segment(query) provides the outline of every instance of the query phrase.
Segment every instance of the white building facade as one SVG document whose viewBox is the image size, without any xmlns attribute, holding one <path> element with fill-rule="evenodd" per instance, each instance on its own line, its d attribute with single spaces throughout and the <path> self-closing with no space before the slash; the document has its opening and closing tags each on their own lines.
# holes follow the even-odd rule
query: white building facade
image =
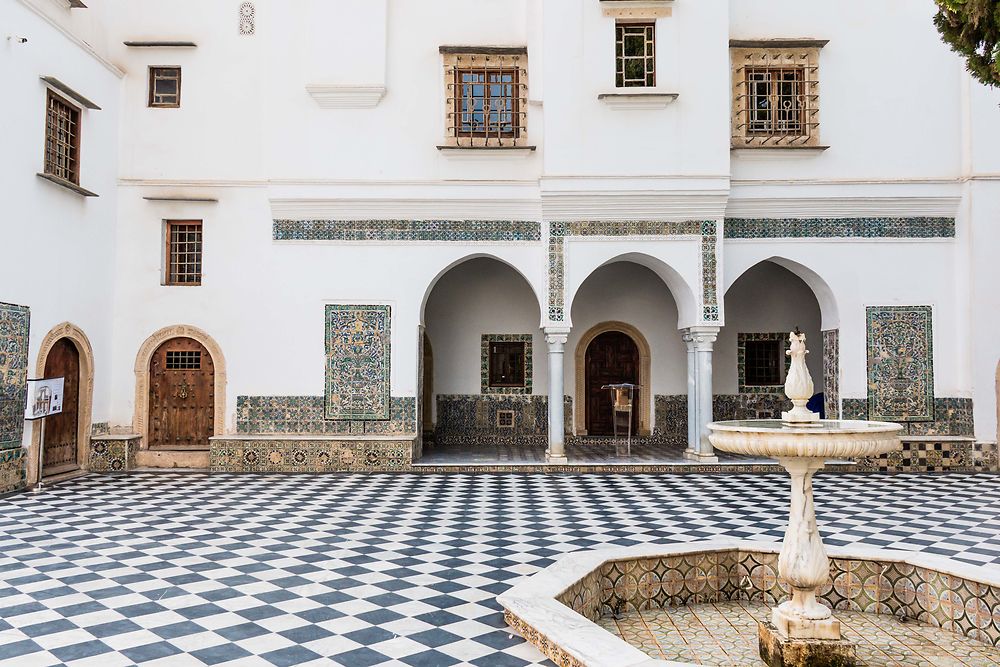
<svg viewBox="0 0 1000 667">
<path fill-rule="evenodd" d="M 808 335 L 810 367 L 825 415 L 905 422 L 907 451 L 867 467 L 891 469 L 995 469 L 1000 318 L 997 211 L 1000 207 L 1000 95 L 973 82 L 933 29 L 931 1 L 877 0 L 858 10 L 790 0 L 345 0 L 169 2 L 101 0 L 10 0 L 0 14 L 11 35 L 0 50 L 0 75 L 11 83 L 9 150 L 2 167 L 12 214 L 3 219 L 9 247 L 0 268 L 5 343 L 2 465 L 7 489 L 36 480 L 41 426 L 21 421 L 23 378 L 67 371 L 78 376 L 75 421 L 45 425 L 61 458 L 41 463 L 48 473 L 145 465 L 261 471 L 407 469 L 433 448 L 536 447 L 552 465 L 566 463 L 583 440 L 611 434 L 611 383 L 635 384 L 633 428 L 640 438 L 673 445 L 692 463 L 716 462 L 704 425 L 713 419 L 770 417 L 783 408 L 784 339 L 797 326 Z M 46 365 L 59 344 L 70 359 Z"/>
</svg>

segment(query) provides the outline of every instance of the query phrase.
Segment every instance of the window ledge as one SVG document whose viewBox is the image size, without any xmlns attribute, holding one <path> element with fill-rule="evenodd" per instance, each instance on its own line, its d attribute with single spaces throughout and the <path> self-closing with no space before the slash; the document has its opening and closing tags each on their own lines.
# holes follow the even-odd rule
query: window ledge
<svg viewBox="0 0 1000 667">
<path fill-rule="evenodd" d="M 500 146 L 480 147 L 440 145 L 436 147 L 442 155 L 449 159 L 464 160 L 488 160 L 523 159 L 536 152 L 536 146 Z"/>
<path fill-rule="evenodd" d="M 777 146 L 731 147 L 731 155 L 744 160 L 757 160 L 809 158 L 818 156 L 830 147 L 822 144 L 821 146 Z"/>
<path fill-rule="evenodd" d="M 321 108 L 372 108 L 378 105 L 386 92 L 386 86 L 370 85 L 311 84 L 307 84 L 305 89 Z"/>
<path fill-rule="evenodd" d="M 35 174 L 41 178 L 85 197 L 99 197 L 97 194 L 69 181 L 50 174 L 40 173 Z"/>
<path fill-rule="evenodd" d="M 629 89 L 621 89 L 621 91 L 602 93 L 598 95 L 598 99 L 612 108 L 621 109 L 661 109 L 672 103 L 678 98 L 679 94 L 649 89 L 636 88 L 628 92 L 623 92 Z"/>
</svg>

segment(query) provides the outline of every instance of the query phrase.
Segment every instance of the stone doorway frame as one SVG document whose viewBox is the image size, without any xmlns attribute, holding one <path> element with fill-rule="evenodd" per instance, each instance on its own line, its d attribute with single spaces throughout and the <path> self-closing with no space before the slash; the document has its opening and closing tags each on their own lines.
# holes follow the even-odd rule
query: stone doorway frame
<svg viewBox="0 0 1000 667">
<path fill-rule="evenodd" d="M 227 370 L 225 360 L 221 348 L 211 336 L 199 328 L 189 325 L 173 325 L 162 328 L 151 335 L 143 342 L 138 351 L 134 368 L 135 376 L 135 391 L 133 425 L 134 432 L 140 435 L 140 450 L 148 450 L 148 429 L 150 362 L 155 351 L 164 343 L 174 338 L 190 338 L 202 344 L 211 356 L 215 370 L 214 381 L 214 415 L 213 436 L 225 435 Z"/>
<path fill-rule="evenodd" d="M 620 321 L 605 321 L 592 327 L 583 334 L 576 346 L 574 362 L 575 383 L 574 424 L 574 434 L 579 435 L 586 435 L 586 384 L 585 380 L 586 370 L 586 351 L 592 341 L 598 336 L 607 332 L 619 332 L 629 336 L 638 348 L 640 361 L 639 393 L 640 397 L 638 435 L 647 436 L 651 434 L 650 421 L 650 407 L 653 400 L 651 393 L 651 354 L 649 344 L 641 332 L 633 326 Z"/>
<path fill-rule="evenodd" d="M 77 350 L 79 358 L 79 380 L 77 446 L 77 461 L 81 470 L 86 470 L 89 465 L 88 456 L 92 422 L 93 400 L 95 366 L 92 346 L 84 331 L 74 324 L 67 321 L 53 327 L 43 338 L 36 358 L 35 377 L 43 377 L 48 356 L 57 342 L 62 339 L 68 339 Z M 41 474 L 38 464 L 39 450 L 41 446 L 42 427 L 40 419 L 32 422 L 31 446 L 28 453 L 26 482 L 30 485 L 38 482 Z"/>
</svg>

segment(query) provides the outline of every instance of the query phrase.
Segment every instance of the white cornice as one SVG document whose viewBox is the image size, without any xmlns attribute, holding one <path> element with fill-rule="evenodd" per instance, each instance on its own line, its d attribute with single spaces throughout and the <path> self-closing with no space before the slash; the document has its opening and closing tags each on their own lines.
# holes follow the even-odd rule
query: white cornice
<svg viewBox="0 0 1000 667">
<path fill-rule="evenodd" d="M 563 193 L 542 192 L 542 212 L 545 220 L 616 220 L 627 219 L 650 220 L 713 220 L 723 218 L 729 191 L 679 191 L 667 193 L 657 192 L 615 192 Z"/>
<path fill-rule="evenodd" d="M 834 218 L 857 217 L 953 217 L 957 215 L 961 200 L 960 196 L 866 197 L 794 197 L 787 194 L 782 196 L 743 198 L 736 196 L 730 198 L 724 214 L 729 218 Z"/>
<path fill-rule="evenodd" d="M 20 3 L 50 25 L 74 44 L 96 60 L 104 67 L 118 78 L 124 78 L 125 72 L 112 62 L 101 55 L 89 44 L 75 35 L 57 21 L 42 9 L 36 0 L 19 0 Z"/>
<path fill-rule="evenodd" d="M 474 219 L 540 220 L 540 202 L 536 199 L 402 199 L 339 199 L 270 199 L 272 217 L 276 219 L 308 220 L 315 219 L 450 219 L 455 220 Z"/>
<path fill-rule="evenodd" d="M 372 108 L 377 106 L 386 93 L 386 87 L 382 85 L 310 84 L 309 84 L 305 89 L 321 108 L 327 109 L 346 108 Z"/>
</svg>

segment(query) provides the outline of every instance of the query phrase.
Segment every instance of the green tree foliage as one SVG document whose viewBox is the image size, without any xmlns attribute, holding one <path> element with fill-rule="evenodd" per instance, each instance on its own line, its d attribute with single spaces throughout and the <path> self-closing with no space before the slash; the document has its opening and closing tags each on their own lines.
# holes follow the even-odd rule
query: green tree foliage
<svg viewBox="0 0 1000 667">
<path fill-rule="evenodd" d="M 945 41 L 952 49 L 966 58 L 968 69 L 975 78 L 989 86 L 1000 86 L 1000 0 L 935 0 L 939 10 L 934 18 L 935 25 Z"/>
</svg>

